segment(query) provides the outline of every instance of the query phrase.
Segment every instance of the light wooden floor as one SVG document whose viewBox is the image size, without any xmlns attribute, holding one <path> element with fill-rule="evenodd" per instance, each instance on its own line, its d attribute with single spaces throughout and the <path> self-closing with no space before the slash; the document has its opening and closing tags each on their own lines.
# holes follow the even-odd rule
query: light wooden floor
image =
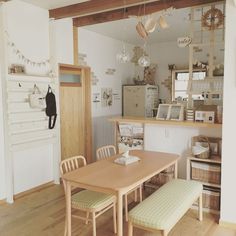
<svg viewBox="0 0 236 236">
<path fill-rule="evenodd" d="M 62 186 L 53 186 L 18 199 L 13 205 L 0 205 L 0 236 L 62 236 L 64 231 L 65 203 L 64 194 Z M 204 214 L 204 219 L 202 223 L 197 220 L 197 212 L 190 210 L 187 213 L 171 231 L 170 236 L 236 236 L 236 231 L 223 228 L 217 225 L 217 219 L 215 216 L 208 214 Z M 110 211 L 97 218 L 97 236 L 113 236 L 112 216 L 112 212 Z M 77 235 L 82 236 L 92 236 L 92 229 L 90 224 L 86 225 L 80 220 L 73 219 L 72 222 L 73 236 Z M 155 235 L 144 231 L 135 229 L 134 234 L 136 236 L 148 236 Z M 125 222 L 125 235 L 127 231 L 127 226 Z"/>
</svg>

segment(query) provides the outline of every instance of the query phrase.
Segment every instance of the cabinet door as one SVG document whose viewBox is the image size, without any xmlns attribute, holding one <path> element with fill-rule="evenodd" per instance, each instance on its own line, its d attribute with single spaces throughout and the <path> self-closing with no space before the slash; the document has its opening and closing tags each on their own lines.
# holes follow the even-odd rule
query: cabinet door
<svg viewBox="0 0 236 236">
<path fill-rule="evenodd" d="M 125 86 L 123 89 L 123 110 L 124 116 L 145 116 L 145 90 L 144 86 Z"/>
<path fill-rule="evenodd" d="M 157 108 L 158 106 L 158 88 L 153 86 L 151 86 L 146 88 L 146 102 L 145 106 L 146 110 L 145 116 L 148 117 L 152 117 L 153 115 L 153 108 Z"/>
</svg>

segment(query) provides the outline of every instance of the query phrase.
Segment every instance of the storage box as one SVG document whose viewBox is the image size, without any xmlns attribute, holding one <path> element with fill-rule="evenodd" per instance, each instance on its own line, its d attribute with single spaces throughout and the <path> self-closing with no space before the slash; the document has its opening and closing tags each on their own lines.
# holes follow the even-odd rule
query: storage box
<svg viewBox="0 0 236 236">
<path fill-rule="evenodd" d="M 207 208 L 218 211 L 220 210 L 220 194 L 219 190 L 212 189 L 208 188 L 210 189 L 204 189 L 203 192 L 203 207 L 206 208 Z"/>
<path fill-rule="evenodd" d="M 193 162 L 192 160 L 191 165 L 191 177 L 193 180 L 197 180 L 203 182 L 205 182 L 213 184 L 220 184 L 221 180 L 221 167 L 217 165 L 203 163 Z"/>
<path fill-rule="evenodd" d="M 217 211 L 221 210 L 220 209 L 220 190 L 219 190 L 212 188 L 208 188 L 203 190 L 203 208 L 209 209 Z M 193 205 L 198 205 L 198 202 L 197 202 Z"/>
</svg>

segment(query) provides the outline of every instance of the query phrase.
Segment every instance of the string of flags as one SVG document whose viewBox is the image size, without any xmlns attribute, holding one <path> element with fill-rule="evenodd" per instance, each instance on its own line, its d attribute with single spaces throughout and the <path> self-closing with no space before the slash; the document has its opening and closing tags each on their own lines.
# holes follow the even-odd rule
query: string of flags
<svg viewBox="0 0 236 236">
<path fill-rule="evenodd" d="M 39 67 L 43 66 L 44 67 L 48 67 L 50 63 L 50 61 L 48 60 L 38 61 L 34 61 L 25 56 L 17 47 L 15 43 L 11 41 L 9 35 L 7 31 L 5 31 L 5 33 L 7 41 L 8 46 L 10 47 L 12 51 L 19 59 L 20 60 L 22 61 L 24 65 L 29 65 L 34 67 L 36 67 L 34 66 Z"/>
</svg>

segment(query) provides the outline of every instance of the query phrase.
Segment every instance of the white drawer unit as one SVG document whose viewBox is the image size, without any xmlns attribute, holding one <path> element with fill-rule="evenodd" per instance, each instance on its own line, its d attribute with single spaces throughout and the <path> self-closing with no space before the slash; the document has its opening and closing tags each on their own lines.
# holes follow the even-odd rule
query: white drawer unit
<svg viewBox="0 0 236 236">
<path fill-rule="evenodd" d="M 123 88 L 123 115 L 126 116 L 132 116 L 149 117 L 153 117 L 153 112 L 158 106 L 158 88 L 157 86 L 149 85 L 124 85 Z"/>
</svg>

